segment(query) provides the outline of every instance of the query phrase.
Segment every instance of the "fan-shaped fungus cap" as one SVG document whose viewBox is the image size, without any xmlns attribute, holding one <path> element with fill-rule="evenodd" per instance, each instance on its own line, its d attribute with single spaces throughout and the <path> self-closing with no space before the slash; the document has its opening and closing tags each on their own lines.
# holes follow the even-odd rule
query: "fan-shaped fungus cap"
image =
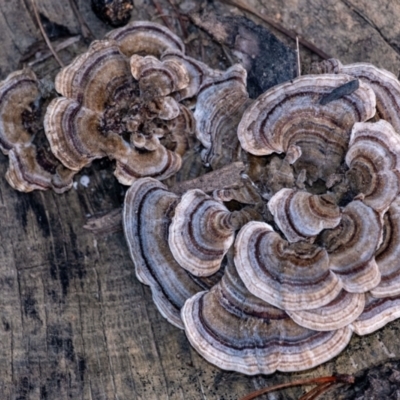
<svg viewBox="0 0 400 400">
<path fill-rule="evenodd" d="M 181 201 L 177 206 L 169 230 L 169 243 L 170 249 L 176 260 L 183 268 L 197 276 L 208 276 L 218 271 L 221 265 L 222 260 L 226 253 L 233 243 L 235 228 L 230 220 L 231 214 L 227 208 L 220 202 L 207 195 L 200 190 L 195 189 L 189 191 L 183 195 Z"/>
<path fill-rule="evenodd" d="M 55 99 L 49 106 L 45 120 L 45 130 L 55 156 L 67 167 L 77 171 L 95 159 L 107 156 L 116 160 L 116 176 L 121 183 L 129 185 L 138 178 L 148 176 L 164 179 L 172 175 L 180 169 L 182 156 L 189 144 L 188 135 L 192 133 L 194 128 L 193 116 L 189 110 L 171 97 L 155 97 L 139 91 L 140 84 L 133 79 L 127 57 L 121 53 L 118 42 L 113 40 L 93 42 L 88 51 L 77 58 L 56 76 L 56 88 L 65 98 Z M 159 65 L 160 61 L 152 57 L 133 56 L 138 59 L 149 60 Z M 140 40 L 145 40 L 146 35 L 142 29 L 146 24 L 139 24 Z M 154 32 L 150 29 L 150 45 L 152 42 Z M 141 86 L 140 90 L 145 92 L 145 88 Z M 157 24 L 154 29 L 158 32 Z M 174 64 L 171 60 L 168 65 Z"/>
<path fill-rule="evenodd" d="M 118 134 L 103 135 L 101 131 L 101 115 L 83 107 L 75 101 L 61 97 L 53 100 L 48 106 L 44 122 L 47 136 L 55 156 L 69 169 L 77 171 L 89 164 L 95 159 L 107 156 L 117 160 L 117 168 L 115 174 L 121 183 L 130 184 L 135 180 L 144 176 L 152 176 L 163 180 L 180 169 L 181 159 L 179 155 L 167 149 L 159 143 L 153 151 L 138 151 Z"/>
<path fill-rule="evenodd" d="M 347 173 L 350 184 L 350 190 L 354 193 L 362 196 L 363 202 L 377 211 L 381 213 L 385 212 L 397 195 L 400 188 L 400 138 L 389 123 L 383 120 L 373 123 L 356 123 L 353 129 L 349 145 L 349 149 L 346 155 L 346 164 L 350 167 Z"/>
<path fill-rule="evenodd" d="M 353 322 L 350 326 L 357 335 L 366 335 L 372 333 L 386 325 L 388 323 L 400 317 L 400 296 L 395 296 L 383 298 L 374 298 L 371 294 L 366 294 L 366 304 L 363 312 L 356 321 Z"/>
<path fill-rule="evenodd" d="M 249 291 L 259 298 L 279 308 L 287 310 L 307 310 L 317 308 L 327 304 L 336 298 L 342 288 L 341 282 L 329 269 L 329 258 L 325 249 L 306 242 L 301 242 L 290 244 L 273 231 L 272 227 L 265 223 L 252 221 L 247 224 L 240 230 L 235 242 L 235 256 L 234 261 L 240 276 Z"/>
<path fill-rule="evenodd" d="M 9 155 L 9 168 L 6 174 L 6 179 L 12 187 L 20 191 L 27 192 L 34 190 L 46 190 L 51 188 L 59 194 L 67 190 L 72 186 L 73 172 L 66 169 L 54 158 L 49 149 L 40 126 L 41 118 L 41 106 L 43 102 L 39 88 L 39 82 L 35 74 L 29 68 L 11 73 L 4 81 L 0 82 L 0 148 L 4 153 Z"/>
<path fill-rule="evenodd" d="M 145 284 L 150 286 L 154 302 L 161 313 L 167 320 L 179 328 L 183 328 L 180 316 L 180 310 L 186 300 L 198 292 L 209 287 L 204 282 L 192 276 L 176 262 L 168 246 L 168 228 L 171 216 L 179 199 L 178 196 L 168 191 L 166 187 L 157 180 L 150 178 L 143 178 L 135 182 L 129 189 L 126 194 L 123 213 L 123 222 L 125 235 L 134 264 L 137 278 Z M 211 284 L 215 284 L 218 275 L 209 278 Z"/>
<path fill-rule="evenodd" d="M 337 74 L 339 73 L 346 74 L 358 79 L 362 82 L 367 83 L 372 89 L 376 96 L 376 110 L 377 108 L 376 118 L 385 120 L 393 126 L 396 132 L 400 132 L 400 114 L 398 110 L 400 110 L 400 84 L 396 76 L 390 72 L 386 70 L 378 68 L 371 64 L 367 63 L 356 63 L 347 65 L 343 65 L 338 59 L 330 59 L 312 65 L 312 73 L 333 73 Z"/>
<path fill-rule="evenodd" d="M 57 75 L 55 81 L 55 87 L 58 93 L 68 98 L 75 100 L 90 110 L 98 112 L 102 112 L 111 98 L 115 96 L 118 89 L 131 83 L 132 79 L 130 72 L 128 59 L 121 53 L 117 44 L 113 41 L 106 41 L 94 41 L 86 52 L 76 58 L 67 66 L 62 69 Z"/>
<path fill-rule="evenodd" d="M 292 81 L 278 85 L 263 94 L 245 111 L 238 127 L 238 136 L 242 147 L 253 155 L 264 155 L 287 152 L 291 146 L 296 145 L 301 149 L 301 156 L 295 161 L 294 166 L 298 171 L 306 169 L 308 181 L 314 182 L 319 178 L 324 180 L 336 170 L 341 163 L 345 152 L 353 123 L 370 119 L 375 113 L 375 97 L 373 91 L 368 85 L 361 83 L 358 89 L 326 104 L 321 104 L 321 100 L 331 93 L 354 79 L 347 75 L 322 75 L 320 76 L 301 76 Z"/>
<path fill-rule="evenodd" d="M 130 60 L 131 72 L 134 78 L 139 81 L 139 86 L 142 96 L 145 96 L 150 99 L 166 96 L 172 93 L 183 89 L 189 85 L 190 77 L 184 65 L 177 60 L 169 59 L 165 61 L 161 61 L 153 56 L 147 56 L 143 57 L 138 55 L 133 55 Z"/>
<path fill-rule="evenodd" d="M 268 203 L 268 207 L 274 217 L 274 220 L 289 242 L 296 242 L 301 240 L 312 239 L 323 230 L 336 227 L 340 221 L 340 208 L 334 203 L 334 199 L 328 195 L 315 195 L 302 191 L 296 191 L 292 189 L 282 189 L 272 197 Z"/>
<path fill-rule="evenodd" d="M 329 360 L 341 352 L 349 342 L 352 332 L 348 327 L 328 332 L 318 332 L 304 328 L 295 323 L 284 311 L 272 306 L 249 293 L 232 266 L 229 264 L 221 281 L 208 292 L 198 293 L 187 301 L 182 310 L 182 319 L 185 326 L 185 332 L 192 346 L 207 360 L 221 368 L 251 375 L 260 374 L 270 374 L 276 371 L 297 371 L 311 368 Z"/>
<path fill-rule="evenodd" d="M 336 298 L 326 305 L 313 310 L 293 311 L 287 311 L 287 314 L 298 324 L 306 328 L 321 331 L 330 331 L 343 328 L 345 327 L 357 319 L 364 310 L 365 302 L 365 295 L 350 293 L 342 290 Z"/>
<path fill-rule="evenodd" d="M 32 112 L 32 103 L 40 97 L 37 77 L 32 70 L 26 69 L 24 70 L 16 71 L 9 75 L 5 80 L 0 83 L 0 148 L 5 155 L 18 143 L 23 144 L 30 142 L 32 138 L 32 134 L 25 127 L 24 119 L 28 117 L 27 113 Z"/>
<path fill-rule="evenodd" d="M 212 69 L 207 65 L 182 53 L 182 52 L 175 50 L 166 50 L 161 56 L 161 60 L 165 63 L 171 63 L 177 64 L 186 71 L 186 74 L 188 78 L 188 84 L 178 91 L 173 94 L 174 98 L 178 101 L 191 98 L 199 93 L 199 91 L 204 85 L 208 83 L 210 79 L 216 81 L 222 77 L 223 77 L 226 72 Z"/>
<path fill-rule="evenodd" d="M 383 241 L 376 253 L 375 258 L 381 274 L 381 280 L 378 286 L 371 289 L 371 294 L 375 297 L 380 298 L 400 295 L 400 210 L 400 199 L 398 196 L 390 206 L 383 219 Z"/>
<path fill-rule="evenodd" d="M 239 122 L 243 112 L 248 105 L 249 100 L 246 88 L 246 80 L 247 74 L 245 69 L 239 65 L 234 65 L 225 72 L 222 76 L 217 79 L 211 79 L 203 84 L 197 98 L 196 108 L 194 114 L 197 126 L 197 130 L 196 135 L 207 151 L 203 157 L 205 162 L 210 163 L 213 169 L 217 169 L 236 159 L 237 161 L 240 148 L 236 133 L 236 127 Z"/>
<path fill-rule="evenodd" d="M 24 192 L 30 192 L 34 190 L 43 190 L 52 189 L 57 193 L 62 193 L 70 189 L 73 184 L 73 177 L 76 173 L 64 167 L 53 155 L 47 145 L 38 148 L 33 144 L 23 145 L 17 144 L 9 153 L 9 167 L 6 173 L 6 179 L 11 186 L 15 189 Z"/>
<path fill-rule="evenodd" d="M 322 241 L 329 254 L 330 268 L 336 275 L 340 276 L 345 290 L 355 293 L 364 293 L 378 285 L 381 277 L 378 267 L 375 260 L 375 253 L 381 240 L 382 230 L 382 226 L 379 215 L 371 208 L 357 200 L 350 203 L 343 209 L 341 221 L 337 227 L 331 230 L 327 230 L 322 233 Z"/>
<path fill-rule="evenodd" d="M 106 38 L 115 40 L 120 48 L 122 53 L 129 57 L 130 57 L 134 54 L 145 55 L 151 55 L 160 57 L 163 52 L 170 49 L 177 50 L 181 52 L 185 51 L 184 45 L 180 38 L 165 27 L 159 24 L 146 21 L 135 21 L 121 28 L 113 30 L 106 35 Z"/>
</svg>

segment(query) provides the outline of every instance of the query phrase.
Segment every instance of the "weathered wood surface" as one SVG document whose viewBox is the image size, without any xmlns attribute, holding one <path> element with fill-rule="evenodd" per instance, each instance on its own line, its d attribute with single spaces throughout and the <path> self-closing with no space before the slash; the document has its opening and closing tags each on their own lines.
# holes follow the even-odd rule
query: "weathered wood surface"
<svg viewBox="0 0 400 400">
<path fill-rule="evenodd" d="M 82 228 L 87 216 L 119 206 L 122 202 L 124 190 L 114 179 L 106 162 L 100 162 L 82 172 L 91 179 L 87 187 L 81 184 L 78 175 L 76 188 L 65 194 L 41 193 L 23 194 L 13 191 L 4 179 L 0 179 L 1 228 L 0 233 L 0 398 L 25 400 L 82 399 L 94 400 L 167 399 L 236 399 L 253 390 L 270 384 L 334 373 L 354 373 L 390 358 L 400 358 L 399 322 L 395 322 L 373 335 L 353 338 L 349 347 L 336 359 L 318 368 L 303 373 L 250 377 L 220 370 L 208 364 L 191 349 L 183 333 L 166 322 L 160 315 L 152 303 L 150 291 L 136 280 L 122 232 L 97 238 Z M 397 74 L 400 69 L 400 27 L 397 23 L 400 17 L 400 4 L 391 0 L 373 2 L 366 0 L 250 0 L 251 4 L 287 28 L 295 30 L 326 52 L 347 62 L 370 61 Z M 33 46 L 44 42 L 32 14 L 31 0 L 0 0 L 0 77 L 4 78 L 12 70 L 22 65 L 21 60 Z M 80 34 L 80 26 L 68 1 L 36 0 L 40 11 L 50 20 L 68 28 L 71 35 Z M 216 46 L 210 36 L 190 25 L 188 51 L 199 57 L 199 49 L 203 49 L 203 59 L 217 66 L 228 62 L 223 55 L 215 59 Z M 94 17 L 87 0 L 78 0 L 77 4 L 81 14 L 97 39 L 110 29 Z M 155 1 L 135 0 L 133 19 L 151 19 L 155 14 Z M 43 76 L 53 77 L 59 68 L 52 58 L 34 67 Z M 87 45 L 81 41 L 59 54 L 66 63 Z M 298 387 L 267 398 L 296 399 L 304 392 Z M 165 14 L 174 15 L 169 1 L 158 0 Z M 0 176 L 4 176 L 8 159 L 0 154 Z M 317 57 L 302 48 L 302 58 L 305 64 Z M 217 12 L 232 12 L 240 15 L 236 8 L 217 6 Z M 202 2 L 188 1 L 181 2 L 183 10 Z M 294 48 L 294 42 L 279 36 Z"/>
</svg>

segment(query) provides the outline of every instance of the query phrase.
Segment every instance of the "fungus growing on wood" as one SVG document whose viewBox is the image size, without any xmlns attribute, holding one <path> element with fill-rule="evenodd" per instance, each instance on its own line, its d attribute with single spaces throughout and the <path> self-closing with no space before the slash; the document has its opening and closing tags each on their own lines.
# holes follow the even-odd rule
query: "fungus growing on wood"
<svg viewBox="0 0 400 400">
<path fill-rule="evenodd" d="M 56 99 L 49 105 L 45 120 L 45 130 L 55 156 L 66 166 L 76 172 L 96 159 L 106 157 L 116 160 L 115 175 L 122 184 L 130 185 L 139 177 L 150 176 L 163 180 L 180 170 L 181 158 L 189 144 L 188 136 L 193 133 L 194 123 L 192 114 L 186 107 L 176 101 L 170 94 L 189 85 L 189 79 L 184 68 L 176 62 L 170 61 L 163 63 L 153 56 L 132 55 L 131 64 L 122 47 L 128 43 L 132 51 L 142 54 L 148 45 L 147 54 L 159 54 L 166 49 L 177 49 L 177 43 L 172 33 L 156 24 L 146 23 L 136 23 L 108 35 L 109 39 L 93 42 L 87 52 L 78 57 L 56 76 L 56 90 L 65 97 Z M 171 85 L 171 71 L 175 72 L 173 85 Z M 160 79 L 165 81 L 166 90 L 160 83 Z"/>
<path fill-rule="evenodd" d="M 377 286 L 371 289 L 371 294 L 375 297 L 380 298 L 400 295 L 400 211 L 400 199 L 398 196 L 390 206 L 383 218 L 383 240 L 375 255 L 375 259 L 381 274 L 381 281 Z"/>
<path fill-rule="evenodd" d="M 357 319 L 364 310 L 365 302 L 365 294 L 356 294 L 347 292 L 343 289 L 336 298 L 329 303 L 316 309 L 295 311 L 287 311 L 287 314 L 298 324 L 309 329 L 320 331 L 331 331 L 343 328 Z"/>
<path fill-rule="evenodd" d="M 10 156 L 9 182 L 22 190 L 51 187 L 60 192 L 72 186 L 72 175 L 96 159 L 108 157 L 116 162 L 115 174 L 121 183 L 133 186 L 127 191 L 123 215 L 124 229 L 138 280 L 150 286 L 155 304 L 166 319 L 179 328 L 184 328 L 191 343 L 205 358 L 222 368 L 253 374 L 307 369 L 330 359 L 345 347 L 353 331 L 364 335 L 399 317 L 398 306 L 400 266 L 397 262 L 399 237 L 400 141 L 397 132 L 397 116 L 386 108 L 399 106 L 391 97 L 398 89 L 392 76 L 369 66 L 347 68 L 332 60 L 327 63 L 333 73 L 301 77 L 274 87 L 254 101 L 249 99 L 246 87 L 246 72 L 239 64 L 220 72 L 185 55 L 183 43 L 165 27 L 147 22 L 136 22 L 109 34 L 105 40 L 96 42 L 56 76 L 55 87 L 61 96 L 52 100 L 47 108 L 44 123 L 48 143 L 36 132 L 35 113 L 41 103 L 39 83 L 31 71 L 16 73 L 0 85 L 0 148 Z M 203 159 L 215 171 L 188 182 L 179 182 L 169 189 L 154 178 L 165 179 L 177 173 L 195 130 L 204 148 Z M 49 145 L 56 158 L 44 151 Z"/>
<path fill-rule="evenodd" d="M 45 139 L 41 123 L 43 117 L 42 108 L 44 102 L 39 89 L 40 83 L 33 71 L 26 69 L 11 73 L 4 81 L 0 82 L 0 150 L 9 156 L 9 167 L 6 175 L 6 179 L 12 187 L 20 191 L 27 192 L 34 190 L 46 190 L 51 188 L 59 194 L 67 190 L 72 186 L 72 179 L 74 172 L 64 167 L 51 153 L 49 145 Z"/>
<path fill-rule="evenodd" d="M 247 74 L 245 69 L 239 65 L 234 65 L 224 73 L 221 77 L 209 81 L 208 83 L 204 83 L 197 96 L 196 108 L 194 114 L 197 126 L 197 137 L 205 148 L 203 156 L 203 160 L 211 165 L 215 169 L 219 168 L 225 165 L 229 162 L 236 161 L 240 153 L 240 147 L 236 133 L 236 128 L 245 109 L 250 102 L 246 88 L 246 80 Z"/>
<path fill-rule="evenodd" d="M 363 202 L 377 211 L 381 213 L 385 212 L 398 194 L 400 189 L 400 137 L 389 123 L 383 120 L 373 123 L 356 123 L 353 128 L 348 149 L 346 156 L 346 163 L 350 170 L 347 172 L 350 190 L 357 195 L 362 197 Z"/>
<path fill-rule="evenodd" d="M 175 210 L 169 230 L 169 246 L 172 253 L 177 262 L 186 270 L 197 276 L 208 276 L 216 272 L 220 269 L 221 263 L 226 253 L 233 243 L 235 228 L 229 210 L 220 202 L 208 196 L 200 190 L 196 189 L 185 192 Z"/>
<path fill-rule="evenodd" d="M 296 371 L 308 369 L 327 361 L 341 352 L 346 346 L 351 338 L 352 330 L 348 327 L 326 332 L 319 332 L 302 327 L 293 321 L 286 312 L 269 304 L 249 293 L 232 264 L 228 262 L 225 273 L 220 282 L 207 292 L 200 292 L 189 299 L 185 304 L 182 310 L 182 318 L 187 336 L 191 344 L 205 359 L 223 369 L 236 371 L 250 375 L 261 374 L 270 374 L 276 371 Z"/>
<path fill-rule="evenodd" d="M 375 260 L 375 254 L 380 242 L 382 233 L 382 226 L 379 214 L 359 200 L 357 200 L 348 204 L 342 211 L 342 216 L 340 224 L 335 229 L 322 231 L 321 240 L 329 255 L 330 270 L 340 277 L 345 290 L 355 293 L 364 293 L 372 289 L 380 283 L 381 275 Z"/>
<path fill-rule="evenodd" d="M 159 24 L 147 21 L 136 21 L 114 30 L 105 35 L 107 39 L 111 39 L 116 41 L 121 51 L 125 56 L 130 57 L 134 54 L 145 55 L 152 55 L 158 57 L 166 50 L 177 50 L 184 53 L 185 49 L 184 45 L 181 39 L 164 26 Z"/>
<path fill-rule="evenodd" d="M 144 178 L 136 181 L 127 192 L 124 205 L 123 217 L 124 231 L 134 265 L 137 278 L 143 283 L 150 286 L 154 302 L 161 313 L 167 320 L 179 328 L 183 328 L 180 316 L 180 310 L 186 300 L 200 291 L 207 289 L 219 279 L 219 275 L 217 274 L 204 280 L 194 277 L 180 266 L 176 261 L 168 245 L 168 231 L 170 222 L 179 198 L 178 196 L 168 191 L 167 187 L 156 180 L 151 178 Z"/>
<path fill-rule="evenodd" d="M 286 153 L 292 145 L 296 146 L 301 149 L 301 154 L 293 164 L 297 173 L 305 168 L 307 181 L 311 184 L 319 179 L 327 179 L 332 173 L 336 172 L 344 156 L 352 128 L 355 122 L 361 122 L 370 119 L 375 113 L 375 96 L 372 90 L 368 85 L 361 83 L 357 90 L 325 105 L 320 105 L 320 100 L 335 89 L 354 79 L 347 75 L 319 75 L 317 76 L 301 76 L 292 81 L 278 85 L 261 95 L 244 113 L 238 127 L 238 136 L 243 149 L 254 155 L 266 155 L 274 153 Z"/>
<path fill-rule="evenodd" d="M 201 277 L 217 271 L 223 259 L 227 259 L 228 265 L 220 282 L 206 292 L 198 293 L 187 298 L 181 314 L 187 336 L 192 344 L 206 359 L 222 368 L 251 374 L 306 369 L 330 359 L 346 346 L 353 331 L 364 335 L 368 321 L 378 328 L 396 316 L 396 299 L 389 297 L 397 283 L 400 268 L 395 264 L 397 236 L 398 156 L 400 152 L 400 142 L 394 129 L 386 121 L 368 122 L 375 115 L 375 95 L 368 83 L 345 74 L 304 76 L 273 88 L 252 102 L 247 98 L 243 74 L 237 66 L 214 78 L 214 84 L 200 84 L 195 114 L 198 136 L 206 150 L 205 159 L 214 167 L 236 159 L 242 151 L 229 138 L 239 120 L 238 135 L 244 154 L 247 163 L 246 176 L 254 194 L 242 187 L 214 189 L 215 200 L 199 190 L 190 190 L 174 203 L 170 221 L 165 224 L 164 230 L 169 228 L 168 245 L 175 264 Z M 232 200 L 242 213 L 248 203 L 259 210 L 258 217 L 242 219 L 240 224 L 232 225 L 233 212 L 224 205 Z M 262 215 L 263 222 L 255 222 Z"/>
<path fill-rule="evenodd" d="M 307 310 L 320 307 L 327 304 L 337 297 L 342 288 L 342 284 L 336 275 L 330 271 L 329 258 L 325 249 L 303 241 L 291 244 L 281 238 L 267 223 L 251 221 L 240 230 L 235 242 L 235 256 L 234 261 L 240 276 L 249 291 L 259 298 L 279 308 L 287 310 Z"/>
<path fill-rule="evenodd" d="M 329 59 L 321 62 L 312 64 L 311 73 L 330 74 L 346 74 L 354 78 L 369 85 L 376 95 L 376 119 L 382 119 L 390 123 L 394 128 L 396 132 L 400 132 L 400 115 L 398 111 L 400 108 L 400 83 L 395 75 L 388 71 L 377 67 L 369 63 L 356 63 L 347 65 L 343 65 L 338 59 Z"/>
<path fill-rule="evenodd" d="M 366 304 L 362 313 L 350 326 L 357 335 L 366 335 L 372 333 L 386 325 L 388 323 L 400 317 L 400 296 L 390 296 L 383 298 L 376 298 L 369 294 L 366 294 Z"/>
<path fill-rule="evenodd" d="M 296 191 L 292 189 L 281 189 L 268 201 L 268 207 L 274 217 L 274 220 L 289 242 L 297 242 L 303 240 L 311 240 L 324 229 L 330 229 L 336 227 L 340 222 L 341 217 L 339 207 L 335 204 L 334 197 L 327 195 L 317 195 L 302 191 Z"/>
<path fill-rule="evenodd" d="M 226 253 L 233 243 L 235 230 L 230 221 L 230 212 L 222 203 L 215 200 L 208 196 L 200 190 L 195 189 L 189 191 L 183 195 L 181 200 L 177 206 L 169 230 L 169 245 L 172 253 L 179 264 L 185 269 L 197 276 L 208 276 L 219 270 L 222 260 Z"/>
</svg>

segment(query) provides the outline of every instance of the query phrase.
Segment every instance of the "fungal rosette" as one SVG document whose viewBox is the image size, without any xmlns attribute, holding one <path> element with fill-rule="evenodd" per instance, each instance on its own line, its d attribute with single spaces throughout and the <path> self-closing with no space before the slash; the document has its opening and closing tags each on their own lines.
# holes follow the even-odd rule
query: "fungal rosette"
<svg viewBox="0 0 400 400">
<path fill-rule="evenodd" d="M 219 270 L 224 256 L 233 243 L 235 228 L 230 219 L 231 214 L 227 208 L 220 202 L 211 198 L 200 190 L 194 189 L 185 193 L 176 208 L 169 230 L 169 247 L 174 257 L 183 268 L 188 271 L 197 276 L 207 276 L 211 275 Z"/>
<path fill-rule="evenodd" d="M 313 240 L 322 230 L 334 228 L 339 224 L 341 219 L 340 208 L 336 205 L 332 196 L 312 194 L 304 191 L 298 191 L 291 189 L 281 189 L 268 201 L 268 207 L 274 217 L 275 221 L 289 242 L 295 242 L 303 240 Z"/>
<path fill-rule="evenodd" d="M 147 236 L 154 242 L 153 234 L 161 229 L 162 247 L 168 254 L 168 262 L 157 262 L 164 270 L 190 278 L 189 283 L 179 279 L 176 287 L 191 287 L 193 280 L 200 284 L 209 274 L 212 287 L 185 291 L 175 309 L 175 325 L 183 327 L 191 344 L 206 359 L 222 368 L 250 374 L 295 371 L 310 368 L 332 358 L 347 345 L 353 332 L 362 335 L 375 331 L 400 315 L 399 296 L 400 267 L 398 254 L 400 226 L 399 179 L 400 136 L 392 125 L 382 118 L 380 98 L 371 82 L 362 76 L 337 70 L 333 73 L 303 76 L 272 88 L 253 101 L 248 98 L 244 71 L 236 65 L 223 73 L 214 75 L 199 85 L 195 114 L 198 138 L 204 147 L 203 160 L 216 169 L 240 158 L 247 166 L 241 183 L 234 187 L 222 187 L 209 194 L 194 188 L 178 196 L 167 190 L 162 198 L 171 198 L 168 208 L 151 209 L 151 215 L 164 215 L 164 224 L 150 221 L 150 213 L 139 212 L 142 226 L 149 226 Z M 144 281 L 139 268 L 138 277 L 151 286 L 153 294 L 165 285 L 165 294 L 172 285 L 169 278 Z M 151 251 L 131 245 L 131 254 L 137 269 Z M 125 214 L 125 232 L 129 243 L 136 243 L 140 233 L 128 234 L 132 223 Z M 153 61 L 156 68 L 165 68 L 166 63 Z M 133 187 L 149 184 L 140 179 Z M 231 137 L 237 126 L 237 139 Z"/>
<path fill-rule="evenodd" d="M 204 79 L 220 74 L 184 54 L 184 46 L 180 39 L 167 29 L 158 24 L 145 22 L 134 22 L 107 35 L 105 40 L 93 42 L 87 52 L 78 57 L 57 75 L 55 83 L 56 89 L 63 97 L 55 99 L 48 107 L 45 120 L 45 130 L 55 156 L 68 168 L 77 171 L 99 158 L 106 157 L 116 161 L 115 175 L 122 184 L 130 185 L 139 178 L 149 176 L 163 180 L 175 174 L 181 167 L 182 159 L 190 143 L 190 138 L 195 129 L 193 114 L 181 101 L 196 95 Z"/>
<path fill-rule="evenodd" d="M 131 256 L 134 262 L 136 275 L 141 282 L 150 286 L 154 302 L 164 317 L 170 322 L 179 328 L 183 328 L 180 316 L 180 311 L 186 300 L 199 292 L 208 288 L 218 281 L 219 275 L 214 275 L 205 280 L 198 278 L 182 268 L 174 258 L 168 244 L 168 231 L 179 197 L 168 190 L 166 186 L 152 178 L 142 178 L 133 183 L 126 195 L 123 214 L 124 230 Z"/>
<path fill-rule="evenodd" d="M 46 100 L 41 93 L 39 80 L 31 70 L 25 69 L 10 74 L 4 81 L 0 82 L 0 147 L 3 153 L 9 156 L 9 166 L 6 175 L 6 179 L 12 187 L 20 191 L 27 192 L 34 190 L 43 190 L 52 189 L 59 194 L 71 188 L 74 172 L 64 167 L 53 155 L 42 128 L 43 112 Z"/>
</svg>

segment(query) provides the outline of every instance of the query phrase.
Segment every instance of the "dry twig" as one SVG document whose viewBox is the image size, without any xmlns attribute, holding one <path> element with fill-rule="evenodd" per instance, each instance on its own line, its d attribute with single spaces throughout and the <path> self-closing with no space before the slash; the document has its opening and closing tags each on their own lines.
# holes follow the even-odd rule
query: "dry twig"
<svg viewBox="0 0 400 400">
<path fill-rule="evenodd" d="M 299 400 L 313 400 L 322 393 L 330 388 L 333 384 L 338 383 L 343 383 L 350 384 L 354 383 L 354 377 L 350 375 L 338 375 L 334 376 L 330 376 L 317 378 L 307 379 L 302 379 L 282 384 L 276 385 L 266 388 L 255 391 L 241 398 L 240 400 L 252 400 L 264 394 L 286 388 L 297 386 L 313 384 L 317 384 L 318 386 L 310 391 Z"/>
<path fill-rule="evenodd" d="M 76 18 L 77 18 L 80 25 L 81 32 L 83 37 L 86 39 L 95 39 L 95 37 L 93 33 L 88 26 L 82 16 L 75 2 L 75 0 L 69 0 L 70 5 Z"/>
<path fill-rule="evenodd" d="M 57 53 L 54 49 L 45 31 L 41 21 L 40 18 L 36 5 L 35 0 L 31 0 L 31 1 L 36 19 L 43 37 L 50 51 L 61 67 L 65 66 L 61 59 L 59 57 Z"/>
<path fill-rule="evenodd" d="M 73 44 L 79 41 L 81 37 L 81 36 L 77 35 L 69 38 L 55 46 L 55 51 L 57 52 L 68 47 Z M 45 60 L 50 57 L 53 54 L 49 51 L 50 52 L 46 52 L 39 57 L 28 63 L 28 66 L 31 67 Z"/>
<path fill-rule="evenodd" d="M 299 43 L 299 39 L 300 38 L 296 37 L 296 44 L 297 60 L 298 76 L 301 76 L 301 67 L 300 52 Z"/>
<path fill-rule="evenodd" d="M 153 3 L 157 11 L 158 15 L 163 21 L 166 26 L 172 31 L 174 30 L 166 17 L 162 8 L 158 2 L 157 0 L 152 0 Z"/>
</svg>

